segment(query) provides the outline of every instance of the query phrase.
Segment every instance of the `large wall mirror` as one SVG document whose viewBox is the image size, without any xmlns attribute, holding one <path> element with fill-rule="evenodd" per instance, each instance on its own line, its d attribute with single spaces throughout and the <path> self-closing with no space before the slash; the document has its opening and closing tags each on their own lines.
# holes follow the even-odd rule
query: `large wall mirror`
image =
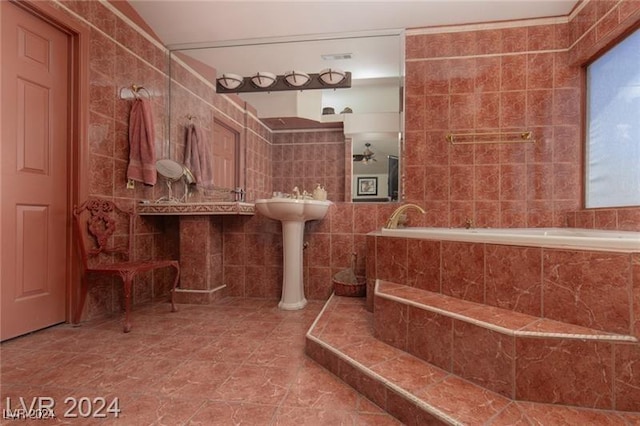
<svg viewBox="0 0 640 426">
<path fill-rule="evenodd" d="M 259 72 L 268 72 L 279 75 L 294 70 L 315 74 L 326 68 L 337 68 L 351 73 L 351 88 L 249 93 L 238 93 L 240 97 L 256 109 L 258 117 L 275 132 L 302 131 L 330 124 L 342 123 L 346 141 L 351 144 L 352 154 L 347 169 L 352 173 L 352 202 L 397 201 L 401 190 L 399 186 L 401 165 L 399 160 L 403 128 L 403 107 L 404 37 L 402 31 L 391 30 L 373 33 L 254 40 L 170 46 L 171 53 L 187 56 L 216 69 L 218 77 L 224 73 L 231 73 L 248 78 Z M 171 108 L 177 108 L 171 98 Z"/>
</svg>

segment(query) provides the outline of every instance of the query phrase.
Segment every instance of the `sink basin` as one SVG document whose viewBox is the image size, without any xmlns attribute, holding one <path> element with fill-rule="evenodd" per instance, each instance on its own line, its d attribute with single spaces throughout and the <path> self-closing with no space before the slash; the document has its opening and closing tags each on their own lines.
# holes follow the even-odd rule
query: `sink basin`
<svg viewBox="0 0 640 426">
<path fill-rule="evenodd" d="M 281 301 L 278 305 L 280 309 L 289 310 L 303 309 L 307 302 L 304 293 L 303 270 L 303 239 L 305 222 L 311 220 L 318 220 L 324 218 L 332 202 L 328 201 L 293 199 L 289 198 L 273 198 L 269 199 L 259 199 L 254 202 L 257 211 L 268 218 L 282 222 L 283 242 L 283 280 Z"/>
<path fill-rule="evenodd" d="M 326 214 L 331 203 L 330 201 L 308 200 L 281 198 L 272 198 L 270 199 L 260 199 L 255 202 L 256 209 L 265 216 L 271 219 L 283 221 L 299 221 L 318 220 L 323 218 Z"/>
</svg>

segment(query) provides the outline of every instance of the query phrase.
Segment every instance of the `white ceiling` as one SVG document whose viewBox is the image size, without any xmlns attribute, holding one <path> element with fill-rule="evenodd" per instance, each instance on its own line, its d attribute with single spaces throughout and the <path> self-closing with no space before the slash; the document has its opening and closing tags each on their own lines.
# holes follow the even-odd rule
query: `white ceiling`
<svg viewBox="0 0 640 426">
<path fill-rule="evenodd" d="M 166 45 L 277 37 L 308 36 L 331 33 L 341 33 L 413 28 L 467 23 L 490 22 L 531 18 L 561 16 L 568 15 L 578 0 L 433 0 L 411 1 L 396 0 L 386 1 L 308 1 L 300 0 L 278 1 L 224 1 L 132 0 L 128 1 L 152 28 Z"/>
<path fill-rule="evenodd" d="M 398 76 L 398 51 L 401 47 L 389 39 L 385 44 L 381 39 L 363 38 L 348 43 L 344 40 L 273 45 L 272 41 L 314 40 L 343 35 L 354 36 L 388 34 L 411 28 L 560 16 L 568 16 L 578 0 L 433 0 L 411 1 L 398 0 L 384 1 L 316 1 L 294 0 L 285 1 L 147 0 L 129 0 L 130 4 L 153 29 L 165 45 L 172 49 L 190 47 L 251 45 L 240 48 L 208 50 L 193 54 L 216 68 L 219 73 L 230 72 L 247 76 L 259 71 L 269 71 L 279 74 L 292 69 L 299 69 L 306 72 L 316 72 L 325 67 L 338 67 L 352 72 L 355 84 L 359 79 Z M 319 55 L 328 53 L 352 53 L 355 59 L 348 62 L 322 62 Z M 268 43 L 256 45 L 256 41 Z"/>
</svg>

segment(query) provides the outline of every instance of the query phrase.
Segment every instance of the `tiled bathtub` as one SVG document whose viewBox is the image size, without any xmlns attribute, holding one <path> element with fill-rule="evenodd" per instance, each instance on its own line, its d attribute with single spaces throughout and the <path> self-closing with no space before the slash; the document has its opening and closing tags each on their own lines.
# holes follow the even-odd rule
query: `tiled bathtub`
<svg viewBox="0 0 640 426">
<path fill-rule="evenodd" d="M 406 228 L 405 229 L 376 231 L 367 235 L 368 308 L 373 309 L 373 285 L 376 279 L 385 280 L 466 300 L 610 332 L 640 336 L 640 232 L 618 232 L 553 228 L 527 229 L 482 229 Z"/>
<path fill-rule="evenodd" d="M 476 384 L 514 400 L 638 412 L 640 406 L 640 233 L 551 229 L 480 231 L 410 228 L 402 230 L 385 230 L 367 234 L 367 308 L 374 312 L 374 329 L 376 338 Z M 580 383 L 567 381 L 566 377 L 580 378 Z M 527 326 L 517 325 L 526 315 Z M 581 238 L 588 244 L 576 245 Z"/>
</svg>

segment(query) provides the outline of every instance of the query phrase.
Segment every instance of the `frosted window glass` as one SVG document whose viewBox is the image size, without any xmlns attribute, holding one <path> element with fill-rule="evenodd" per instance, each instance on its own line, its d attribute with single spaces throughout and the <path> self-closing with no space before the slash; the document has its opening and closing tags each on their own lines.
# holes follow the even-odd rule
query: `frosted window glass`
<svg viewBox="0 0 640 426">
<path fill-rule="evenodd" d="M 640 30 L 638 30 L 587 67 L 587 149 L 586 208 L 629 206 L 640 206 Z"/>
</svg>

